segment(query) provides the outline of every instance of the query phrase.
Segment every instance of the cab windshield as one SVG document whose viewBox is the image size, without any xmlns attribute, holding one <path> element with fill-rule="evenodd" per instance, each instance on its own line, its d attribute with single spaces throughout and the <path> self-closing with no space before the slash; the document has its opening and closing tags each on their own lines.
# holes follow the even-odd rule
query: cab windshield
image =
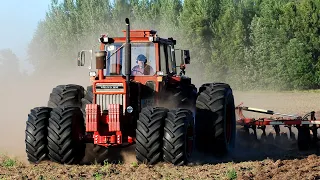
<svg viewBox="0 0 320 180">
<path fill-rule="evenodd" d="M 142 43 L 131 43 L 131 76 L 153 76 L 155 73 L 155 48 L 154 43 L 150 42 L 146 42 Z M 106 68 L 104 71 L 105 76 L 114 76 L 125 75 L 125 46 L 121 43 L 116 43 L 104 46 L 107 52 L 106 63 Z"/>
</svg>

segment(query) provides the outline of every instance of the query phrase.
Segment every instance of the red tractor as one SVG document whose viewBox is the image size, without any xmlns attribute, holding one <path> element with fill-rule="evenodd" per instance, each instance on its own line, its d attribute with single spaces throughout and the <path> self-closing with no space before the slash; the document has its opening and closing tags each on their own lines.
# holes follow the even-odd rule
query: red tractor
<svg viewBox="0 0 320 180">
<path fill-rule="evenodd" d="M 97 152 L 101 146 L 108 148 L 129 146 L 135 144 L 136 159 L 140 163 L 154 164 L 160 161 L 164 161 L 178 165 L 187 164 L 196 144 L 198 150 L 210 152 L 217 154 L 228 152 L 234 145 L 236 128 L 235 110 L 233 94 L 229 85 L 222 83 L 208 83 L 201 86 L 199 90 L 191 83 L 191 79 L 185 76 L 185 65 L 190 63 L 189 50 L 175 49 L 176 41 L 172 38 L 161 38 L 152 30 L 130 30 L 129 19 L 126 19 L 125 37 L 109 37 L 103 34 L 100 38 L 100 49 L 96 54 L 96 70 L 89 73 L 93 84 L 85 90 L 82 86 L 70 84 L 57 86 L 53 89 L 48 102 L 48 107 L 39 107 L 32 109 L 27 121 L 26 132 L 26 151 L 30 162 L 37 163 L 46 158 L 56 162 L 68 164 L 80 162 L 84 155 L 85 143 L 93 143 Z M 78 59 L 78 66 L 85 66 L 85 51 L 80 51 Z M 176 57 L 181 57 L 180 63 L 177 67 Z"/>
</svg>

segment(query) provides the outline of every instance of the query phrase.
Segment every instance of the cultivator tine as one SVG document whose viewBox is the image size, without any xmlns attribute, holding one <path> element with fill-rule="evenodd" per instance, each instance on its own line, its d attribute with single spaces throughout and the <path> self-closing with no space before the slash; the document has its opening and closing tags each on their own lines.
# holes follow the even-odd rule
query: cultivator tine
<svg viewBox="0 0 320 180">
<path fill-rule="evenodd" d="M 257 128 L 262 130 L 261 139 L 265 139 L 267 137 L 266 130 L 266 126 L 264 125 L 262 126 L 260 126 Z"/>
<path fill-rule="evenodd" d="M 313 136 L 313 142 L 315 143 L 319 140 L 317 136 L 317 134 L 318 126 L 315 124 L 313 124 L 313 126 L 311 128 Z M 315 112 L 313 110 L 310 114 L 311 118 L 311 120 L 315 121 L 316 120 L 315 116 Z"/>
<path fill-rule="evenodd" d="M 248 135 L 250 134 L 249 129 L 250 128 L 246 125 L 243 126 L 245 127 L 243 127 L 245 131 Z"/>
<path fill-rule="evenodd" d="M 276 133 L 276 137 L 280 137 L 280 126 L 278 125 L 274 125 L 273 127 Z"/>
<path fill-rule="evenodd" d="M 286 125 L 288 126 L 284 126 L 288 128 L 289 132 L 289 139 L 294 139 L 295 141 L 295 135 L 292 131 L 292 126 L 290 125 Z"/>
<path fill-rule="evenodd" d="M 266 137 L 266 133 L 265 129 L 266 131 L 266 126 L 261 126 L 261 130 L 263 131 L 262 135 Z"/>
<path fill-rule="evenodd" d="M 255 139 L 259 139 L 257 137 L 257 130 L 256 132 L 257 128 L 256 125 L 254 125 L 250 128 L 252 128 L 254 133 Z"/>
<path fill-rule="evenodd" d="M 317 142 L 318 141 L 317 132 L 318 127 L 315 125 L 314 124 L 311 128 L 313 136 L 313 142 Z"/>
</svg>

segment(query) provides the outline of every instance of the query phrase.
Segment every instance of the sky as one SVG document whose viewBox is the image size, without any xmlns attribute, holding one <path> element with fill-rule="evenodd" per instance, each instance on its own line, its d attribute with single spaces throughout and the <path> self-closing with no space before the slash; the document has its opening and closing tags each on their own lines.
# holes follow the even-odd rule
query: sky
<svg viewBox="0 0 320 180">
<path fill-rule="evenodd" d="M 12 0 L 8 1 L 6 0 L 2 0 L 0 7 L 0 49 L 9 48 L 18 56 L 21 61 L 24 61 L 26 54 L 27 47 L 32 38 L 35 31 L 37 27 L 39 21 L 45 18 L 45 15 L 49 7 L 51 0 Z"/>
</svg>

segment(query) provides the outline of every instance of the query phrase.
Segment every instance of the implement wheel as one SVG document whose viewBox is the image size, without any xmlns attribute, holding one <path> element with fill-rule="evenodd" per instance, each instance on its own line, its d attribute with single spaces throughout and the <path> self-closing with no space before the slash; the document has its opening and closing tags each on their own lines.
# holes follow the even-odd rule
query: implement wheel
<svg viewBox="0 0 320 180">
<path fill-rule="evenodd" d="M 232 90 L 228 84 L 220 83 L 210 83 L 202 85 L 199 89 L 199 91 L 196 103 L 196 119 L 195 123 L 196 133 L 196 145 L 199 151 L 206 152 L 214 153 L 216 155 L 222 155 L 230 151 L 234 148 L 235 144 L 236 126 L 236 121 L 234 99 Z"/>
</svg>

